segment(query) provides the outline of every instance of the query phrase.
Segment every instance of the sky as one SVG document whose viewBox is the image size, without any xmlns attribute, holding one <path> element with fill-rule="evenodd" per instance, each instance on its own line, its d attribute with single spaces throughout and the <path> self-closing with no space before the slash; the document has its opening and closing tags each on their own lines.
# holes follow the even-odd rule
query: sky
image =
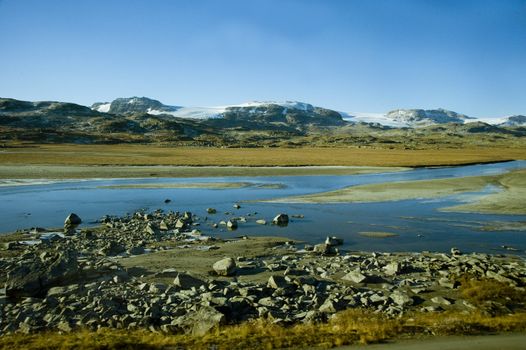
<svg viewBox="0 0 526 350">
<path fill-rule="evenodd" d="M 383 112 L 399 108 L 445 108 L 476 117 L 493 117 L 526 113 L 526 0 L 184 0 L 83 0 L 0 0 L 0 96 L 26 100 L 57 100 L 89 105 L 98 101 L 110 101 L 118 97 L 145 96 L 157 99 L 166 104 L 185 106 L 217 106 L 251 101 L 296 100 L 344 112 Z"/>
</svg>

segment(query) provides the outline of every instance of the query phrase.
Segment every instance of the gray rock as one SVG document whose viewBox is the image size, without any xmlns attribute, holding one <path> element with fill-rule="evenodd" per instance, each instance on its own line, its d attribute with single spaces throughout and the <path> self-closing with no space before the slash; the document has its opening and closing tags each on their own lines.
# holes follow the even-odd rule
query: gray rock
<svg viewBox="0 0 526 350">
<path fill-rule="evenodd" d="M 363 275 L 360 270 L 355 270 L 348 273 L 341 278 L 342 280 L 351 281 L 355 283 L 365 283 L 367 279 L 367 276 Z"/>
<path fill-rule="evenodd" d="M 458 284 L 454 282 L 447 278 L 441 278 L 438 280 L 438 284 L 443 287 L 452 289 L 456 287 L 457 285 Z"/>
<path fill-rule="evenodd" d="M 396 262 L 392 262 L 383 267 L 383 269 L 386 275 L 391 276 L 397 275 L 397 274 L 401 273 L 402 269 L 402 267 L 400 263 Z"/>
<path fill-rule="evenodd" d="M 196 336 L 200 336 L 204 335 L 213 329 L 221 325 L 226 323 L 226 319 L 225 315 L 218 311 L 214 308 L 209 306 L 203 306 L 196 312 L 190 313 L 185 317 L 183 319 L 180 325 L 186 332 Z"/>
<path fill-rule="evenodd" d="M 185 273 L 179 273 L 175 279 L 174 281 L 174 285 L 183 289 L 191 289 L 192 287 L 197 288 L 202 287 L 200 286 L 206 285 L 206 282 L 200 279 Z"/>
<path fill-rule="evenodd" d="M 337 249 L 332 246 L 324 243 L 320 244 L 318 244 L 313 247 L 313 252 L 316 253 L 324 255 L 333 255 L 337 253 Z"/>
<path fill-rule="evenodd" d="M 289 222 L 289 218 L 287 214 L 281 213 L 280 212 L 272 221 L 272 223 L 279 226 L 287 226 Z"/>
<path fill-rule="evenodd" d="M 450 251 L 452 256 L 460 256 L 462 254 L 460 250 L 458 248 L 454 247 L 450 249 L 452 250 Z"/>
<path fill-rule="evenodd" d="M 65 250 L 55 255 L 55 257 L 45 261 L 39 259 L 35 259 L 30 263 L 17 266 L 7 272 L 6 287 L 6 295 L 10 297 L 31 296 L 37 296 L 46 293 L 49 288 L 69 283 L 80 277 L 76 253 L 68 250 Z"/>
<path fill-rule="evenodd" d="M 267 285 L 271 288 L 276 289 L 280 289 L 278 288 L 284 289 L 289 287 L 292 285 L 282 276 L 274 275 L 269 278 Z"/>
<path fill-rule="evenodd" d="M 238 225 L 236 220 L 228 220 L 226 223 L 227 228 L 231 230 L 234 230 L 238 228 Z"/>
<path fill-rule="evenodd" d="M 403 307 L 406 306 L 412 305 L 414 301 L 412 297 L 408 295 L 404 292 L 397 290 L 396 290 L 389 296 L 393 301 L 396 304 Z"/>
<path fill-rule="evenodd" d="M 236 273 L 236 264 L 234 259 L 230 258 L 226 258 L 221 260 L 220 260 L 213 264 L 213 268 L 216 273 L 221 276 L 230 276 Z"/>
<path fill-rule="evenodd" d="M 338 238 L 334 236 L 328 236 L 327 238 L 326 236 L 325 244 L 331 246 L 336 246 L 343 245 L 344 240 L 342 238 Z"/>
<path fill-rule="evenodd" d="M 70 213 L 65 220 L 64 225 L 66 227 L 75 227 L 81 224 L 82 222 L 81 218 L 76 214 L 74 213 Z"/>
<path fill-rule="evenodd" d="M 257 221 L 256 219 L 256 223 L 262 225 L 266 225 L 266 220 L 262 219 L 258 219 Z"/>
<path fill-rule="evenodd" d="M 216 214 L 217 212 L 218 211 L 214 208 L 207 208 L 207 210 L 206 210 L 208 214 Z"/>
<path fill-rule="evenodd" d="M 430 301 L 436 304 L 443 305 L 451 305 L 451 302 L 447 299 L 441 296 L 437 296 L 432 298 L 431 297 Z"/>
</svg>

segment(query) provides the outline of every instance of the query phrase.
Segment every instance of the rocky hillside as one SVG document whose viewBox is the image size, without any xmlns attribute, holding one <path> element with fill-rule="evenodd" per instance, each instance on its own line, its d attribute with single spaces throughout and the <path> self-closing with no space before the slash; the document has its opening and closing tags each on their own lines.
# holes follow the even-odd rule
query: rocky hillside
<svg viewBox="0 0 526 350">
<path fill-rule="evenodd" d="M 498 125 L 502 126 L 518 126 L 525 127 L 526 125 L 526 116 L 524 115 L 516 115 L 508 117 L 503 122 Z"/>
<path fill-rule="evenodd" d="M 182 107 L 164 105 L 159 101 L 144 97 L 132 97 L 130 98 L 118 98 L 110 102 L 99 102 L 92 105 L 91 109 L 101 112 L 122 115 L 129 115 L 137 113 L 147 113 L 155 115 L 160 114 L 174 112 Z"/>
<path fill-rule="evenodd" d="M 451 147 L 500 143 L 509 146 L 521 146 L 526 130 L 523 126 L 524 116 L 508 117 L 501 125 L 484 123 L 461 114 L 444 110 L 396 110 L 384 115 L 351 116 L 332 110 L 294 101 L 276 102 L 252 102 L 239 105 L 201 108 L 168 106 L 158 101 L 142 97 L 119 98 L 109 103 L 96 103 L 91 108 L 72 103 L 56 102 L 31 102 L 5 98 L 0 99 L 0 143 L 19 141 L 46 143 L 164 143 L 181 145 L 226 147 L 282 147 L 339 145 L 364 147 L 417 148 L 435 147 L 441 145 Z"/>
<path fill-rule="evenodd" d="M 423 126 L 435 124 L 456 123 L 464 123 L 474 118 L 467 117 L 468 116 L 444 109 L 429 110 L 417 109 L 397 109 L 387 113 L 386 117 L 405 126 L 412 127 Z"/>
</svg>

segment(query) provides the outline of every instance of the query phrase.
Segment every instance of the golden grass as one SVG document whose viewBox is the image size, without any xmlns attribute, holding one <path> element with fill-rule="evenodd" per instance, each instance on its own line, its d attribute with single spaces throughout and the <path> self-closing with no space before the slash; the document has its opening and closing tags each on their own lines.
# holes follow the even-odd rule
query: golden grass
<svg viewBox="0 0 526 350">
<path fill-rule="evenodd" d="M 526 159 L 526 148 L 506 148 L 476 147 L 460 149 L 456 148 L 449 148 L 422 150 L 371 149 L 338 147 L 330 148 L 203 148 L 181 147 L 163 147 L 156 145 L 94 145 L 56 144 L 54 145 L 20 145 L 3 149 L 0 153 L 0 164 L 45 164 L 68 165 L 172 165 L 203 166 L 207 165 L 224 166 L 306 166 L 310 165 L 331 166 L 425 166 L 452 165 L 522 159 Z"/>
<path fill-rule="evenodd" d="M 486 332 L 526 331 L 526 313 L 494 317 L 475 312 L 471 313 L 448 312 L 440 313 L 419 313 L 393 319 L 362 309 L 349 309 L 338 314 L 327 323 L 319 324 L 302 324 L 286 327 L 263 321 L 252 322 L 234 326 L 226 326 L 214 330 L 203 336 L 184 335 L 180 334 L 170 335 L 142 330 L 129 331 L 110 329 L 101 329 L 97 331 L 80 330 L 72 333 L 62 334 L 52 332 L 29 335 L 17 334 L 0 336 L 0 348 L 29 350 L 44 349 L 209 349 L 268 349 L 316 347 L 329 348 L 349 344 L 378 342 L 399 337 L 430 335 L 449 335 L 478 334 Z"/>
<path fill-rule="evenodd" d="M 478 279 L 471 276 L 463 276 L 460 280 L 461 285 L 460 288 L 461 294 L 463 298 L 475 305 L 482 305 L 488 301 L 501 303 L 507 305 L 526 303 L 526 293 L 524 289 L 520 289 L 513 287 L 508 284 L 492 279 L 484 278 Z"/>
</svg>

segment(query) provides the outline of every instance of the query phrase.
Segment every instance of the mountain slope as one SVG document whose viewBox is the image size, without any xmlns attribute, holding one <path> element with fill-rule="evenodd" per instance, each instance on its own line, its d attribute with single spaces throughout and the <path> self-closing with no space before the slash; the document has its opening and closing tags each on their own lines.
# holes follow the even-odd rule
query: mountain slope
<svg viewBox="0 0 526 350">
<path fill-rule="evenodd" d="M 111 114 L 128 115 L 136 113 L 141 113 L 158 114 L 174 112 L 182 107 L 164 105 L 160 101 L 144 97 L 132 97 L 130 98 L 118 98 L 111 102 L 102 102 L 94 103 L 91 108 L 94 110 Z"/>
<path fill-rule="evenodd" d="M 464 123 L 474 118 L 467 117 L 468 116 L 451 111 L 443 109 L 426 110 L 420 109 L 399 109 L 390 111 L 386 114 L 386 118 L 394 121 L 409 127 L 413 127 L 424 126 L 434 124 L 457 123 Z"/>
</svg>

